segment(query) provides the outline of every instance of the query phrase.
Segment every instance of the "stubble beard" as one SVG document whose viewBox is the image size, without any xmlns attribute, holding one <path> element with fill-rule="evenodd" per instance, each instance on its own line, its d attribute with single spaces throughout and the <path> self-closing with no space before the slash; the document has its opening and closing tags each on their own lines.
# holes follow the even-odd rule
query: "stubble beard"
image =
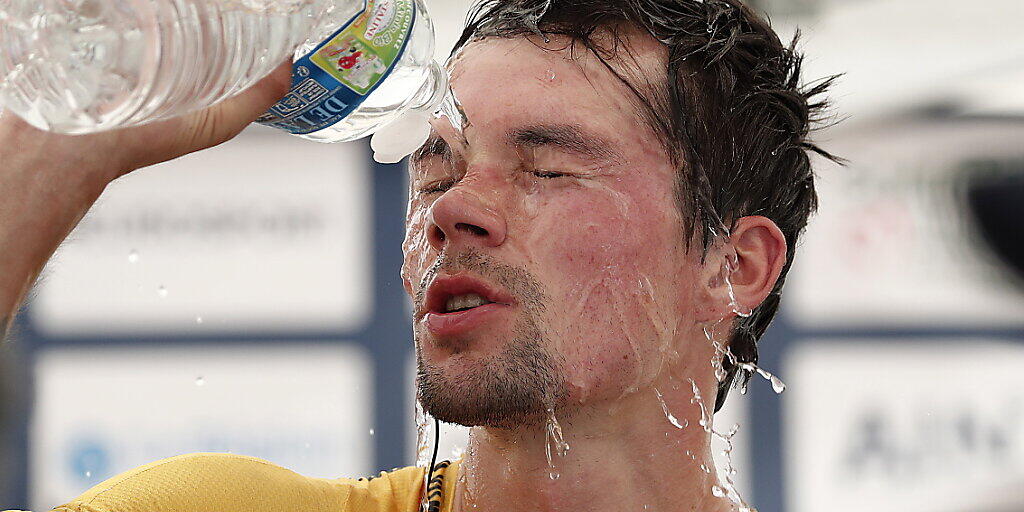
<svg viewBox="0 0 1024 512">
<path fill-rule="evenodd" d="M 457 375 L 452 375 L 424 361 L 417 340 L 417 396 L 425 411 L 441 421 L 468 426 L 487 426 L 505 429 L 535 425 L 545 421 L 549 410 L 554 409 L 564 396 L 561 374 L 557 360 L 547 350 L 538 330 L 528 324 L 515 328 L 513 336 L 501 353 L 486 360 L 477 360 L 460 367 Z"/>
<path fill-rule="evenodd" d="M 499 263 L 476 252 L 471 251 L 453 259 L 443 258 L 437 267 L 447 269 L 464 268 L 496 281 L 517 296 L 521 310 L 511 335 L 498 355 L 484 358 L 474 354 L 471 346 L 450 356 L 454 358 L 465 358 L 466 362 L 454 370 L 445 370 L 424 360 L 421 348 L 423 342 L 430 343 L 430 338 L 417 329 L 415 339 L 417 363 L 417 397 L 426 412 L 441 421 L 468 426 L 485 426 L 508 429 L 543 424 L 549 413 L 566 397 L 562 359 L 550 351 L 551 340 L 540 326 L 544 311 L 544 295 L 538 282 L 526 270 Z"/>
</svg>

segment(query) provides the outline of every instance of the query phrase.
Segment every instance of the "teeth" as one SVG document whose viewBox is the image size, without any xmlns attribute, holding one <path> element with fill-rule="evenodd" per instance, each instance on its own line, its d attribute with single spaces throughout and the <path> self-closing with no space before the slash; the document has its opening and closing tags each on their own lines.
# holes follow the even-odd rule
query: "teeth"
<svg viewBox="0 0 1024 512">
<path fill-rule="evenodd" d="M 446 312 L 471 308 L 491 303 L 477 294 L 470 293 L 449 298 L 446 304 Z"/>
</svg>

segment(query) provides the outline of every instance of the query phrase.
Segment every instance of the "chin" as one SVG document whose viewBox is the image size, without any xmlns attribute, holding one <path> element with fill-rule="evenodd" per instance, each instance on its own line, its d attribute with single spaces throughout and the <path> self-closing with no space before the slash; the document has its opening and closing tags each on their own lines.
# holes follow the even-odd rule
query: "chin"
<svg viewBox="0 0 1024 512">
<path fill-rule="evenodd" d="M 568 394 L 560 359 L 551 356 L 536 340 L 524 343 L 511 343 L 498 353 L 484 356 L 478 353 L 466 352 L 445 357 L 439 360 L 418 352 L 417 396 L 426 411 L 439 420 L 467 426 L 484 426 L 500 428 L 515 428 L 544 422 L 548 411 L 564 403 Z"/>
</svg>

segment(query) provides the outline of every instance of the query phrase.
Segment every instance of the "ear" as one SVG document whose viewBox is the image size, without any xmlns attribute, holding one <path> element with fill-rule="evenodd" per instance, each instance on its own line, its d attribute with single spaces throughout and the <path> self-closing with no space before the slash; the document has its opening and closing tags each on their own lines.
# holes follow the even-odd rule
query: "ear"
<svg viewBox="0 0 1024 512">
<path fill-rule="evenodd" d="M 750 216 L 737 219 L 730 234 L 729 242 L 736 254 L 736 261 L 730 278 L 736 305 L 746 311 L 751 311 L 761 304 L 773 289 L 787 260 L 787 246 L 785 238 L 778 226 L 770 219 L 760 216 Z"/>
</svg>

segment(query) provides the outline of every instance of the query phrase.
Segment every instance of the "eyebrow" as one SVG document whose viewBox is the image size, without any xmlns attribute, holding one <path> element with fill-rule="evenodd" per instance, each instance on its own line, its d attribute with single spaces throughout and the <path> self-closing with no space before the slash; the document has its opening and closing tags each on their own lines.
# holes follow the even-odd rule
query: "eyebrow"
<svg viewBox="0 0 1024 512">
<path fill-rule="evenodd" d="M 510 142 L 518 147 L 532 148 L 551 146 L 571 154 L 593 160 L 621 160 L 621 155 L 604 139 L 587 133 L 579 125 L 569 124 L 543 124 L 514 129 L 509 131 L 507 136 Z"/>
<path fill-rule="evenodd" d="M 417 162 L 428 156 L 435 155 L 440 155 L 447 161 L 452 158 L 452 152 L 450 146 L 442 137 L 432 130 L 430 135 L 425 143 L 413 153 L 410 159 L 413 163 Z"/>
<path fill-rule="evenodd" d="M 599 137 L 587 134 L 579 125 L 569 124 L 542 124 L 513 129 L 506 133 L 510 144 L 520 147 L 533 148 L 548 146 L 555 147 L 565 152 L 593 160 L 606 161 L 621 161 L 621 154 L 613 149 L 607 141 Z M 432 131 L 426 142 L 411 155 L 411 162 L 417 162 L 428 156 L 439 155 L 449 162 L 454 158 L 450 145 L 440 135 Z"/>
</svg>

